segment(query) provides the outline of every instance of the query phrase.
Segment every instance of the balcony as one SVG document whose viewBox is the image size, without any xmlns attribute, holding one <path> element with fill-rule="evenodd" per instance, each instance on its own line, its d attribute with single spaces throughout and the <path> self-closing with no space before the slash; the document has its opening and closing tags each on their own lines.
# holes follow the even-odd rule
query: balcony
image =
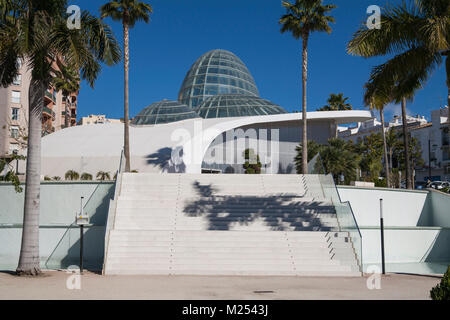
<svg viewBox="0 0 450 320">
<path fill-rule="evenodd" d="M 45 106 L 44 105 L 43 112 L 43 117 L 52 118 L 52 120 L 55 120 L 56 116 L 55 112 L 49 108 Z"/>
<path fill-rule="evenodd" d="M 51 92 L 47 89 L 45 92 L 45 100 L 46 98 L 47 102 L 51 102 L 55 103 L 56 101 L 56 94 Z"/>
</svg>

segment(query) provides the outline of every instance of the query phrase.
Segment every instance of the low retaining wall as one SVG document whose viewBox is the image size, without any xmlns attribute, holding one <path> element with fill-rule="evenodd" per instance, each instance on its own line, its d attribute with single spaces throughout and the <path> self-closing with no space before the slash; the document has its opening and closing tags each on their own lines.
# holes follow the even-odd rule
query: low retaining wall
<svg viewBox="0 0 450 320">
<path fill-rule="evenodd" d="M 113 197 L 114 182 L 42 182 L 41 187 L 40 240 L 41 269 L 57 269 L 79 264 L 79 244 L 80 230 L 74 223 L 76 213 L 80 211 L 80 197 L 84 197 L 85 203 L 84 209 L 90 218 L 90 226 L 85 227 L 84 236 L 84 264 L 88 269 L 101 270 L 103 261 L 105 228 L 110 199 Z M 10 184 L 0 183 L 0 244 L 0 270 L 13 270 L 17 267 L 20 251 L 22 231 L 24 192 L 16 193 Z"/>
<path fill-rule="evenodd" d="M 383 209 L 385 232 L 385 248 L 386 268 L 387 272 L 400 272 L 430 274 L 440 274 L 445 272 L 450 262 L 450 209 L 450 195 L 431 190 L 419 191 L 379 188 L 366 188 L 339 186 L 338 190 L 342 201 L 350 201 L 362 235 L 364 270 L 373 265 L 381 266 L 380 205 L 380 199 L 383 199 Z"/>
</svg>

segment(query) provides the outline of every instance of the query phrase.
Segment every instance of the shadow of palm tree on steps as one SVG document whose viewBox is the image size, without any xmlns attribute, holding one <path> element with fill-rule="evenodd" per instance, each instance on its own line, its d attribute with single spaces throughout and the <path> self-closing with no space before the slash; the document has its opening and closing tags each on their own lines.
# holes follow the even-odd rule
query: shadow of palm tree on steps
<svg viewBox="0 0 450 320">
<path fill-rule="evenodd" d="M 286 195 L 288 194 L 266 196 L 250 195 L 234 196 L 223 194 L 221 196 L 219 188 L 211 184 L 207 185 L 203 185 L 196 181 L 192 184 L 199 196 L 198 200 L 192 201 L 185 204 L 183 210 L 186 216 L 193 217 L 204 217 L 208 222 L 208 230 L 230 230 L 238 226 L 249 226 L 252 224 L 262 224 L 264 228 L 268 228 L 273 231 L 334 231 L 338 230 L 335 209 L 333 205 L 327 202 L 315 201 L 309 201 L 300 195 Z M 332 223 L 324 222 L 324 218 Z"/>
</svg>

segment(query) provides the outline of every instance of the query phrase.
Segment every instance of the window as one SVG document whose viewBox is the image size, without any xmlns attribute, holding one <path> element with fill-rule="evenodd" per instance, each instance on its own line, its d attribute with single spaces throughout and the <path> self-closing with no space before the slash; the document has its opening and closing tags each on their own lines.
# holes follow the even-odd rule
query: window
<svg viewBox="0 0 450 320">
<path fill-rule="evenodd" d="M 12 103 L 20 103 L 21 92 L 19 91 L 12 91 L 11 100 Z"/>
<path fill-rule="evenodd" d="M 11 119 L 17 121 L 19 120 L 19 109 L 17 108 L 12 108 L 12 115 Z"/>
<path fill-rule="evenodd" d="M 11 137 L 14 138 L 18 138 L 19 136 L 19 128 L 16 126 L 12 126 L 11 129 Z"/>
<path fill-rule="evenodd" d="M 13 80 L 13 84 L 16 85 L 21 85 L 21 75 L 19 75 L 21 74 L 17 75 L 15 79 Z"/>
</svg>

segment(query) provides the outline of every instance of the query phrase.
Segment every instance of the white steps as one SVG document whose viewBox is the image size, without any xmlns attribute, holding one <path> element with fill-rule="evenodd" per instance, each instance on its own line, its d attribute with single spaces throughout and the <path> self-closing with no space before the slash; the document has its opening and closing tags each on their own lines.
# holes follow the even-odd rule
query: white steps
<svg viewBox="0 0 450 320">
<path fill-rule="evenodd" d="M 113 229 L 110 231 L 104 270 L 104 274 L 191 275 L 269 275 L 314 276 L 361 276 L 353 248 L 347 233 L 337 232 L 338 226 L 334 207 L 316 193 L 308 194 L 301 175 L 217 175 L 161 174 L 124 174 L 120 196 L 117 200 L 117 206 Z"/>
</svg>

